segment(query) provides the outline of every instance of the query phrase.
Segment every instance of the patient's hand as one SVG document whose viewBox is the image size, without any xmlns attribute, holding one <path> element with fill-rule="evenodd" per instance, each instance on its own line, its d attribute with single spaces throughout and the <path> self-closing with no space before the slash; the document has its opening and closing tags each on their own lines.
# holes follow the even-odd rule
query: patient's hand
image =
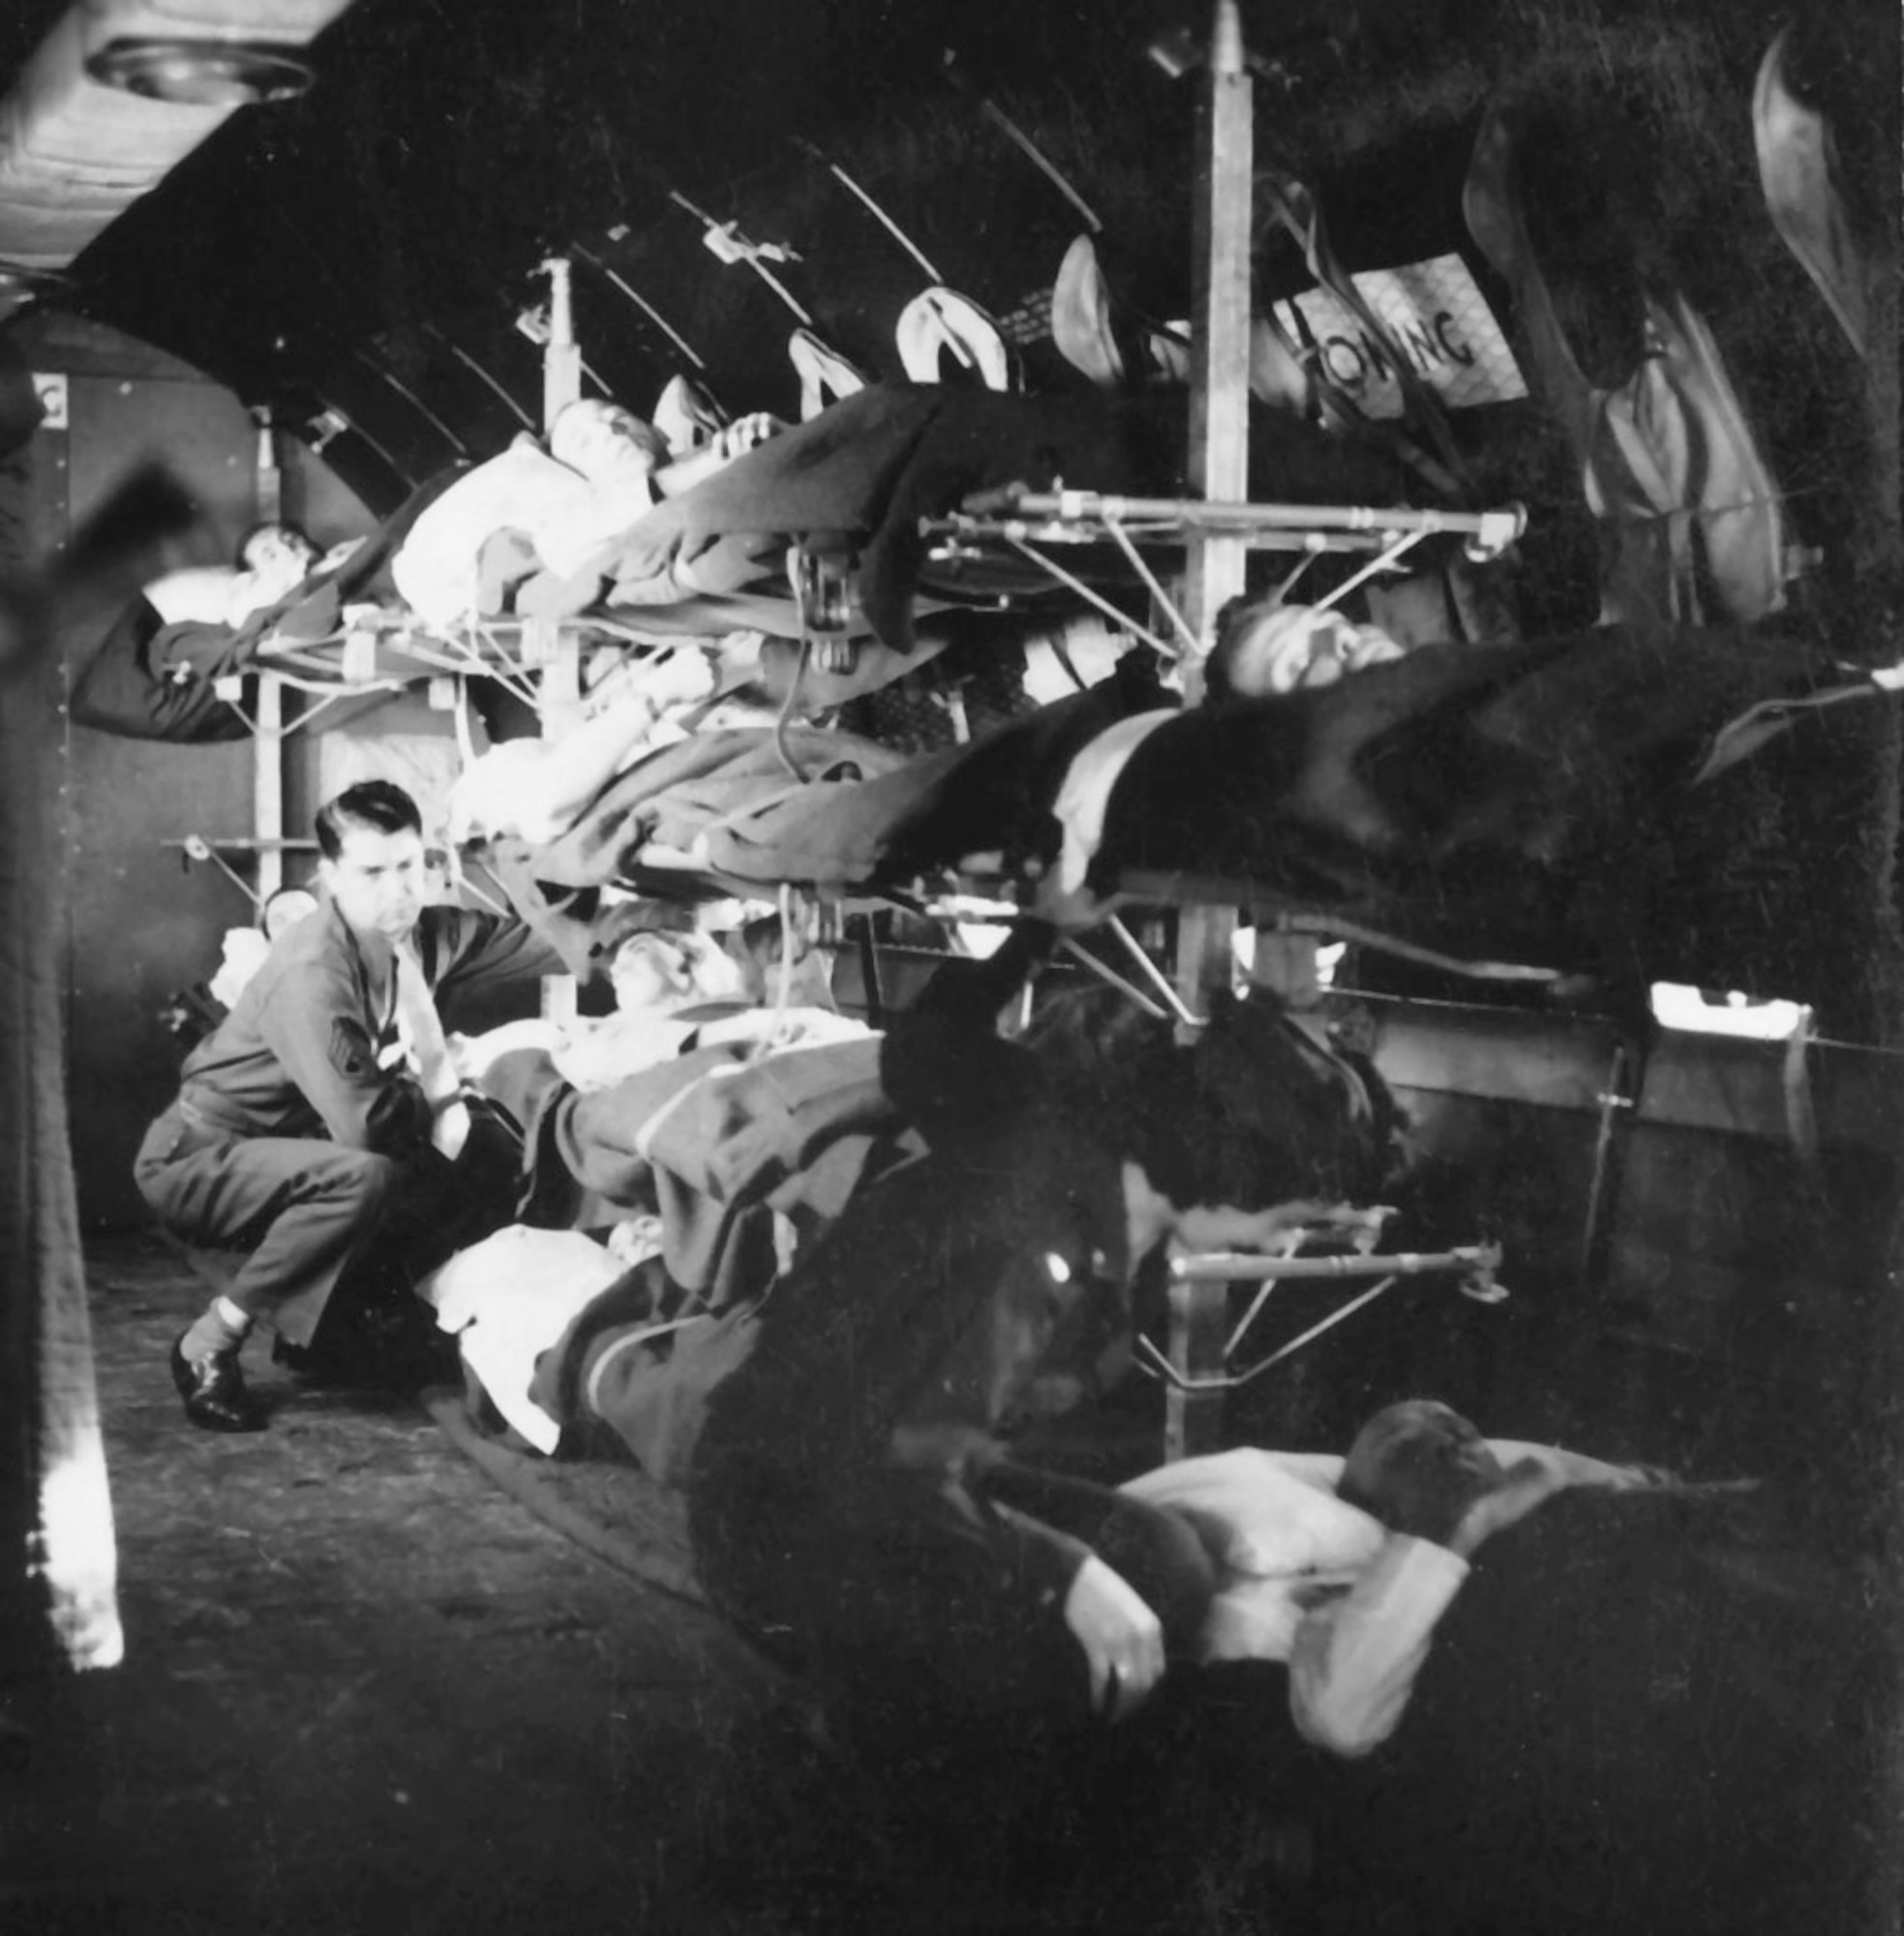
<svg viewBox="0 0 1904 1936">
<path fill-rule="evenodd" d="M 1551 1467 L 1536 1459 L 1521 1460 L 1507 1469 L 1498 1483 L 1473 1501 L 1448 1537 L 1439 1541 L 1462 1558 L 1468 1558 L 1488 1537 L 1518 1523 L 1543 1501 L 1565 1488 L 1566 1482 Z"/>
<path fill-rule="evenodd" d="M 784 422 L 770 412 L 754 412 L 738 419 L 719 433 L 713 444 L 723 462 L 732 460 L 755 448 L 787 428 Z"/>
<path fill-rule="evenodd" d="M 553 1055 L 561 1049 L 566 1040 L 566 1031 L 561 1024 L 545 1018 L 524 1018 L 474 1036 L 452 1033 L 445 1038 L 453 1067 L 460 1080 L 478 1087 L 488 1070 L 502 1053 L 520 1049 L 540 1049 Z"/>
<path fill-rule="evenodd" d="M 1071 1586 L 1062 1609 L 1068 1625 L 1087 1654 L 1094 1707 L 1109 1720 L 1118 1721 L 1141 1705 L 1164 1675 L 1165 1664 L 1163 1629 L 1157 1616 L 1122 1576 L 1094 1555 L 1087 1557 Z"/>
<path fill-rule="evenodd" d="M 715 674 L 708 653 L 698 646 L 665 648 L 636 662 L 631 669 L 632 681 L 643 698 L 659 708 L 704 699 L 714 690 Z"/>
</svg>

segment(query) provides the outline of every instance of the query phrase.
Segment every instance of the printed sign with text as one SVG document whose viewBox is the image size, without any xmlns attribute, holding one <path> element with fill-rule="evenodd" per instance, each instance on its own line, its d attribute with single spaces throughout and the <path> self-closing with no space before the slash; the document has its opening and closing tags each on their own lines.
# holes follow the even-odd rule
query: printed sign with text
<svg viewBox="0 0 1904 1936">
<path fill-rule="evenodd" d="M 1451 408 L 1511 401 L 1527 396 L 1526 383 L 1492 311 L 1463 260 L 1452 253 L 1402 267 L 1357 273 L 1352 280 L 1363 300 L 1385 324 L 1391 344 L 1400 348 L 1416 377 Z M 1401 416 L 1404 404 L 1390 350 L 1333 294 L 1318 287 L 1273 305 L 1278 320 L 1300 347 L 1314 341 L 1326 376 L 1373 418 Z"/>
</svg>

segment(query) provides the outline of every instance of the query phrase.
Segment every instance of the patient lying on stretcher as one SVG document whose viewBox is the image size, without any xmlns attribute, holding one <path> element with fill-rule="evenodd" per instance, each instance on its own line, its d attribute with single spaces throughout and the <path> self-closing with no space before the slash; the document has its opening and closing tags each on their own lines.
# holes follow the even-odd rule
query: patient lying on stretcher
<svg viewBox="0 0 1904 1936">
<path fill-rule="evenodd" d="M 283 601 L 315 572 L 343 563 L 357 544 L 351 539 L 325 554 L 295 525 L 273 521 L 255 526 L 240 542 L 234 565 L 189 567 L 168 573 L 145 586 L 143 595 L 166 624 L 192 622 L 239 628 L 252 617 Z"/>
<path fill-rule="evenodd" d="M 771 917 L 742 924 L 724 939 L 710 932 L 675 929 L 633 932 L 615 950 L 608 968 L 616 1008 L 607 1016 L 529 1019 L 502 1025 L 478 1036 L 452 1035 L 449 1044 L 463 1080 L 478 1087 L 500 1056 L 536 1049 L 548 1055 L 562 1079 L 579 1091 L 600 1091 L 694 1047 L 742 1044 L 768 1050 L 864 1039 L 872 1031 L 839 1013 L 831 992 L 827 957 L 798 939 L 782 987 L 779 921 Z"/>
<path fill-rule="evenodd" d="M 710 696 L 716 674 L 710 656 L 697 646 L 681 645 L 628 659 L 591 716 L 559 737 L 510 740 L 489 749 L 467 766 L 452 788 L 449 803 L 450 838 L 459 845 L 478 836 L 513 835 L 540 844 L 564 833 L 615 776 L 646 751 L 686 736 L 673 714 Z"/>
<path fill-rule="evenodd" d="M 662 1271 L 670 1297 L 711 1308 L 759 1291 L 799 1243 L 835 1217 L 900 1127 L 876 1079 L 878 1036 L 833 1010 L 821 954 L 805 951 L 789 967 L 792 1006 L 762 1006 L 763 985 L 781 981 L 778 919 L 741 928 L 729 954 L 705 936 L 678 932 L 631 936 L 617 957 L 622 1011 L 575 1034 L 533 1022 L 458 1044 L 467 1075 L 523 1127 L 530 1160 L 517 1224 L 460 1255 L 418 1290 L 445 1331 L 459 1333 L 463 1359 L 499 1416 L 529 1445 L 553 1453 L 561 1436 L 557 1412 L 531 1392 L 542 1360 L 594 1303 L 637 1264 Z"/>
<path fill-rule="evenodd" d="M 613 571 L 620 534 L 664 498 L 689 489 L 784 427 L 765 412 L 741 418 L 699 451 L 676 459 L 662 434 L 614 405 L 584 398 L 562 409 L 550 431 L 547 450 L 528 436 L 456 480 L 418 519 L 392 562 L 392 576 L 405 600 L 426 624 L 448 627 L 474 616 L 562 617 L 595 604 Z M 711 588 L 671 571 L 663 583 L 616 585 L 617 603 L 672 603 Z"/>
</svg>

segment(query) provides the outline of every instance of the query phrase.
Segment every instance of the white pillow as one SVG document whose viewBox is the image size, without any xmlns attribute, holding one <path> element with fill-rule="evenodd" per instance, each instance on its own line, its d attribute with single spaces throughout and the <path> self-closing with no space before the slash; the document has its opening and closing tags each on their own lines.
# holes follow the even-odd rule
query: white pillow
<svg viewBox="0 0 1904 1936">
<path fill-rule="evenodd" d="M 623 1273 L 623 1264 L 603 1246 L 581 1232 L 546 1230 L 514 1224 L 456 1255 L 417 1286 L 416 1294 L 436 1309 L 439 1329 L 460 1335 L 461 1354 L 505 1420 L 537 1450 L 553 1455 L 559 1440 L 559 1426 L 529 1395 L 538 1356 L 553 1346 L 584 1307 Z"/>
<path fill-rule="evenodd" d="M 1171 1464 L 1133 1480 L 1120 1490 L 1152 1503 L 1173 1505 L 1197 1522 L 1224 1565 L 1233 1572 L 1263 1579 L 1333 1573 L 1364 1567 L 1380 1551 L 1386 1531 L 1376 1519 L 1334 1496 L 1343 1462 L 1336 1455 L 1278 1453 L 1247 1447 Z"/>
</svg>

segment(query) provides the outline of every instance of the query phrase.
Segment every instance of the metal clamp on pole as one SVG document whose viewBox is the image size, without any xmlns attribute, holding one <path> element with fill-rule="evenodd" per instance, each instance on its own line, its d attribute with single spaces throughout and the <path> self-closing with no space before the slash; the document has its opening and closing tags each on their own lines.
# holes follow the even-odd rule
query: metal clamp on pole
<svg viewBox="0 0 1904 1936">
<path fill-rule="evenodd" d="M 543 431 L 552 430 L 559 412 L 581 397 L 582 353 L 575 336 L 571 293 L 571 264 L 566 257 L 552 257 L 538 266 L 551 278 L 547 339 L 544 345 Z"/>
<path fill-rule="evenodd" d="M 1503 1251 L 1495 1242 L 1429 1254 L 1362 1254 L 1300 1256 L 1230 1253 L 1195 1254 L 1173 1258 L 1170 1264 L 1168 1350 L 1161 1350 L 1150 1339 L 1139 1336 L 1135 1346 L 1140 1363 L 1167 1385 L 1165 1459 L 1172 1460 L 1216 1447 L 1216 1406 L 1223 1393 L 1243 1387 L 1379 1297 L 1404 1278 L 1443 1272 L 1455 1274 L 1460 1294 L 1486 1305 L 1504 1302 L 1510 1294 L 1496 1277 Z M 1235 1353 L 1279 1282 L 1317 1278 L 1375 1279 L 1375 1283 L 1243 1372 L 1230 1370 Z M 1241 1320 L 1222 1338 L 1228 1289 L 1237 1283 L 1256 1283 L 1261 1286 Z"/>
<path fill-rule="evenodd" d="M 178 843 L 186 861 L 212 864 L 227 877 L 257 912 L 265 896 L 257 891 L 214 848 L 202 835 L 191 834 Z"/>
</svg>

